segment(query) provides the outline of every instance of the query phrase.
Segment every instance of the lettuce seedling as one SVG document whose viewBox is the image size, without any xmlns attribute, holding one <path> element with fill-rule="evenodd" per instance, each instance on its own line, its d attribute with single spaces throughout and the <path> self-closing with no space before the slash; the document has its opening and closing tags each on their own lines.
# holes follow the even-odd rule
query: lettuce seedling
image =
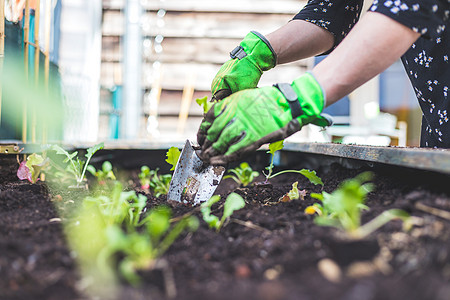
<svg viewBox="0 0 450 300">
<path fill-rule="evenodd" d="M 193 232 L 198 228 L 199 222 L 195 216 L 187 215 L 181 217 L 180 221 L 174 223 L 171 219 L 172 214 L 170 208 L 163 206 L 150 210 L 147 216 L 142 217 L 146 204 L 147 198 L 132 191 L 122 191 L 123 186 L 117 181 L 110 194 L 94 197 L 85 197 L 79 212 L 67 231 L 71 244 L 78 253 L 81 263 L 89 264 L 83 268 L 109 277 L 116 272 L 114 266 L 118 265 L 118 269 L 124 278 L 132 284 L 139 284 L 138 270 L 147 270 L 152 268 L 156 259 L 162 255 L 173 243 L 180 234 L 187 230 Z"/>
<path fill-rule="evenodd" d="M 34 153 L 27 157 L 27 160 L 21 162 L 17 172 L 17 175 L 20 180 L 27 180 L 32 183 L 36 183 L 39 179 L 40 172 L 44 169 L 49 165 L 49 159 L 45 158 L 38 154 Z"/>
<path fill-rule="evenodd" d="M 104 148 L 104 142 L 87 149 L 87 153 L 85 154 L 86 160 L 84 161 L 79 159 L 78 155 L 78 151 L 72 152 L 74 153 L 69 153 L 58 145 L 54 145 L 50 148 L 56 152 L 56 153 L 61 155 L 65 155 L 66 157 L 63 162 L 68 164 L 66 170 L 70 173 L 74 175 L 77 183 L 76 187 L 80 187 L 81 183 L 84 181 L 87 168 L 92 157 L 97 151 Z"/>
<path fill-rule="evenodd" d="M 227 175 L 223 177 L 223 179 L 230 178 L 234 180 L 237 183 L 245 187 L 252 183 L 255 178 L 259 175 L 259 172 L 253 170 L 247 162 L 242 162 L 239 166 L 233 169 L 231 169 L 227 172 L 233 173 L 233 175 Z"/>
<path fill-rule="evenodd" d="M 147 199 L 144 195 L 138 194 L 134 191 L 123 191 L 123 185 L 119 182 L 117 180 L 109 195 L 89 196 L 83 200 L 84 205 L 98 205 L 98 208 L 101 213 L 106 224 L 124 224 L 130 227 L 137 226 L 141 215 L 146 205 Z"/>
<path fill-rule="evenodd" d="M 222 217 L 223 218 L 219 218 L 211 213 L 211 208 L 213 204 L 217 203 L 220 199 L 220 195 L 215 195 L 201 205 L 201 211 L 204 221 L 208 224 L 210 228 L 215 228 L 217 232 L 219 232 L 225 221 L 232 215 L 234 211 L 241 209 L 245 206 L 245 202 L 243 198 L 239 195 L 235 193 L 231 193 L 225 201 L 224 205 L 224 209 Z"/>
<path fill-rule="evenodd" d="M 172 165 L 170 171 L 173 171 L 175 168 L 178 162 L 181 153 L 179 149 L 175 147 L 170 147 L 172 148 L 169 148 L 166 154 L 166 158 L 167 157 L 165 161 L 171 165 Z"/>
<path fill-rule="evenodd" d="M 109 161 L 105 161 L 104 163 L 103 161 L 102 168 L 98 170 L 96 170 L 92 165 L 88 165 L 87 167 L 87 171 L 97 178 L 98 183 L 101 185 L 105 185 L 107 180 L 116 180 L 115 174 L 114 174 L 112 165 Z"/>
<path fill-rule="evenodd" d="M 172 175 L 168 174 L 158 175 L 157 173 L 159 169 L 157 168 L 156 170 L 152 170 L 153 174 L 150 181 L 150 190 L 153 191 L 155 197 L 158 197 L 162 195 L 167 195 L 169 191 L 171 179 L 172 179 Z"/>
<path fill-rule="evenodd" d="M 158 175 L 159 168 L 152 170 L 147 166 L 142 166 L 140 174 L 138 175 L 140 180 L 141 188 L 143 189 L 147 189 L 153 192 L 154 196 L 158 197 L 164 194 L 164 195 L 168 193 L 170 187 L 170 183 L 172 176 L 171 174 Z"/>
<path fill-rule="evenodd" d="M 211 102 L 207 100 L 207 96 L 204 96 L 206 97 L 196 99 L 197 104 L 201 106 L 203 108 L 203 112 L 205 115 L 214 104 L 214 102 Z"/>
<path fill-rule="evenodd" d="M 317 176 L 316 171 L 306 170 L 308 169 L 296 170 L 285 170 L 272 174 L 273 170 L 275 153 L 280 150 L 284 148 L 284 140 L 283 140 L 269 144 L 269 151 L 266 152 L 271 154 L 271 160 L 270 165 L 265 169 L 269 171 L 266 175 L 263 171 L 263 173 L 266 178 L 265 183 L 267 183 L 269 179 L 273 178 L 279 175 L 286 173 L 298 173 L 306 177 L 312 184 L 317 185 L 324 185 L 320 177 Z"/>
<path fill-rule="evenodd" d="M 151 171 L 149 167 L 147 166 L 143 166 L 141 167 L 141 171 L 138 175 L 141 186 L 142 189 L 147 190 L 150 188 Z"/>
<path fill-rule="evenodd" d="M 159 197 L 160 195 L 167 194 L 169 190 L 170 184 L 172 177 L 170 174 L 158 175 L 159 168 L 152 170 L 147 166 L 142 166 L 140 174 L 138 175 L 142 189 L 148 189 L 154 192 L 155 197 Z M 167 152 L 165 161 L 173 167 L 169 170 L 173 171 L 177 164 L 179 157 L 181 153 L 179 149 L 175 147 L 171 147 Z"/>
<path fill-rule="evenodd" d="M 326 192 L 319 193 L 312 193 L 310 197 L 320 200 L 321 204 L 317 203 L 304 209 L 306 214 L 317 214 L 314 220 L 316 224 L 323 226 L 331 226 L 345 231 L 350 236 L 354 238 L 363 238 L 393 219 L 400 219 L 407 223 L 410 216 L 405 211 L 398 209 L 393 209 L 386 211 L 371 221 L 361 227 L 361 211 L 370 209 L 365 204 L 367 194 L 374 190 L 374 185 L 368 181 L 372 180 L 373 174 L 369 172 L 364 172 L 354 178 L 344 181 L 335 191 L 330 194 Z"/>
<path fill-rule="evenodd" d="M 304 200 L 304 198 L 306 195 L 306 190 L 298 190 L 298 181 L 297 181 L 292 184 L 292 189 L 282 196 L 279 201 L 284 202 L 288 202 L 299 199 Z"/>
</svg>

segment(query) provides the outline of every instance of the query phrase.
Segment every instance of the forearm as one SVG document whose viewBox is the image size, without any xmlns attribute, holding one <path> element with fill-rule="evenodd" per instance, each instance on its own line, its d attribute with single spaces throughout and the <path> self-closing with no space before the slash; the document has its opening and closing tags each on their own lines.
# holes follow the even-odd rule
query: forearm
<svg viewBox="0 0 450 300">
<path fill-rule="evenodd" d="M 373 12 L 368 12 L 335 50 L 325 59 L 314 68 L 312 72 L 325 91 L 326 99 L 326 104 L 329 105 L 335 102 L 372 78 L 383 71 L 401 57 L 416 40 L 420 35 L 409 28 L 381 14 Z"/>
<path fill-rule="evenodd" d="M 324 29 L 318 26 L 303 20 L 293 20 L 288 23 L 277 30 L 271 33 L 266 36 L 277 55 L 277 64 L 282 64 L 317 55 L 328 51 L 334 45 L 334 38 L 332 34 Z"/>
</svg>

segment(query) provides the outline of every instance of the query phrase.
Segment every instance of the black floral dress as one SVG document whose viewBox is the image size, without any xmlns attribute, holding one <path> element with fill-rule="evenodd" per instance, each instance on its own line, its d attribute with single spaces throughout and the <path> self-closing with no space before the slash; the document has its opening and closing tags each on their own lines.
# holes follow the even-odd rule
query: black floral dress
<svg viewBox="0 0 450 300">
<path fill-rule="evenodd" d="M 450 76 L 450 64 L 449 60 L 450 44 L 450 0 L 375 0 L 369 10 L 381 13 L 421 34 L 421 36 L 401 58 L 404 66 L 411 81 L 423 113 L 422 123 L 421 142 L 421 147 L 450 148 L 450 100 L 449 96 Z M 332 33 L 335 37 L 335 47 L 341 42 L 355 24 L 359 18 L 363 4 L 363 0 L 310 0 L 307 4 L 294 18 L 307 21 L 322 27 Z"/>
</svg>

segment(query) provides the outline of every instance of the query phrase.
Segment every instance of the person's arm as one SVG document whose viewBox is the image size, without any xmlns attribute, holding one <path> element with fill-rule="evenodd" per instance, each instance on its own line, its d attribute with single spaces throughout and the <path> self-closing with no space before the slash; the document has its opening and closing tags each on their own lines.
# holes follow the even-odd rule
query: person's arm
<svg viewBox="0 0 450 300">
<path fill-rule="evenodd" d="M 277 64 L 282 64 L 314 56 L 325 52 L 332 48 L 334 44 L 334 36 L 328 31 L 312 23 L 302 20 L 293 20 L 266 36 L 277 56 Z"/>
<path fill-rule="evenodd" d="M 312 70 L 315 77 L 324 90 L 326 98 L 326 105 L 330 105 L 349 93 L 383 71 L 401 57 L 415 41 L 419 38 L 420 34 L 384 15 L 376 12 L 368 12 L 358 23 L 349 34 L 335 50 Z"/>
</svg>

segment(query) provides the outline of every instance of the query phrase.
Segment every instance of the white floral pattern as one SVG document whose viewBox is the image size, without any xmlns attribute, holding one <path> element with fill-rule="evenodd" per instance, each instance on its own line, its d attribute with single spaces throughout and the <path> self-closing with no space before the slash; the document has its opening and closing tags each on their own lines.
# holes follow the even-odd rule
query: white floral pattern
<svg viewBox="0 0 450 300">
<path fill-rule="evenodd" d="M 447 112 L 450 111 L 450 100 L 447 95 L 450 84 L 450 67 L 449 63 L 450 41 L 450 11 L 450 0 L 374 0 L 369 10 L 384 14 L 408 27 L 422 35 L 402 57 L 402 61 L 413 86 L 423 113 L 421 146 L 430 147 L 450 148 L 450 125 Z M 293 18 L 302 19 L 318 25 L 328 30 L 336 36 L 336 45 L 345 37 L 357 21 L 363 4 L 363 0 L 310 0 L 303 10 Z"/>
</svg>

